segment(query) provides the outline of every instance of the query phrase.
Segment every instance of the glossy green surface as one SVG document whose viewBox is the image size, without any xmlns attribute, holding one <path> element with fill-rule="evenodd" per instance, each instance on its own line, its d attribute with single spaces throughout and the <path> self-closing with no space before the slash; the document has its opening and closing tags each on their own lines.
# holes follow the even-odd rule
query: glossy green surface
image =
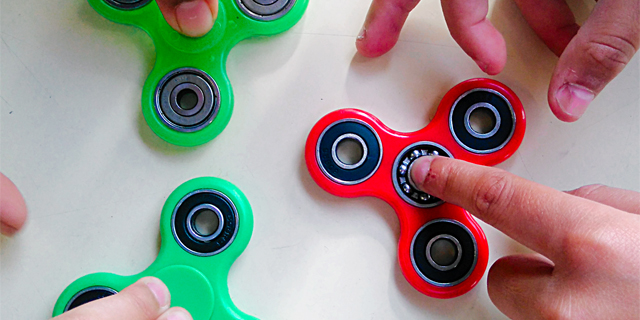
<svg viewBox="0 0 640 320">
<path fill-rule="evenodd" d="M 130 10 L 116 9 L 102 0 L 88 0 L 92 7 L 103 16 L 115 22 L 137 26 L 144 30 L 153 40 L 157 54 L 155 65 L 143 87 L 141 104 L 144 118 L 153 131 L 160 137 L 170 143 L 183 146 L 196 146 L 212 140 L 226 127 L 230 119 L 234 105 L 233 92 L 226 73 L 226 60 L 229 52 L 236 43 L 251 36 L 270 35 L 285 31 L 297 23 L 301 19 L 309 0 L 297 0 L 291 10 L 283 16 L 275 20 L 266 22 L 255 20 L 240 10 L 234 0 L 219 0 L 219 13 L 212 30 L 202 37 L 192 38 L 178 34 L 164 19 L 155 0 L 138 9 Z M 158 83 L 169 71 L 185 67 L 197 68 L 204 71 L 212 77 L 219 87 L 220 110 L 212 123 L 200 130 L 188 133 L 176 131 L 164 124 L 155 110 L 155 93 Z"/>
<path fill-rule="evenodd" d="M 154 276 L 162 280 L 167 286 L 171 294 L 171 306 L 182 306 L 189 311 L 195 320 L 218 319 L 256 319 L 237 309 L 231 300 L 228 292 L 227 279 L 230 268 L 233 263 L 246 247 L 250 239 L 253 228 L 253 217 L 249 202 L 237 187 L 222 179 L 207 177 L 203 177 L 187 181 L 171 193 L 164 205 L 160 221 L 161 247 L 157 258 L 147 269 L 138 274 L 130 276 L 121 276 L 109 273 L 97 273 L 88 275 L 76 280 L 63 291 L 54 307 L 53 316 L 61 314 L 71 299 L 82 290 L 93 287 L 108 287 L 120 291 L 144 276 Z M 227 196 L 236 207 L 238 215 L 238 231 L 232 243 L 223 251 L 215 255 L 206 257 L 193 255 L 183 249 L 174 238 L 171 226 L 171 221 L 174 210 L 181 199 L 191 192 L 204 189 L 218 191 Z"/>
</svg>

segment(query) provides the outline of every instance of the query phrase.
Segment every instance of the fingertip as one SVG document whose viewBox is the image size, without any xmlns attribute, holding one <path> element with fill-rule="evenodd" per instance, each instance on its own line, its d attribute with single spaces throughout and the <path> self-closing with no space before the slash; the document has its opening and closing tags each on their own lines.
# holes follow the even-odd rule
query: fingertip
<svg viewBox="0 0 640 320">
<path fill-rule="evenodd" d="M 506 62 L 501 60 L 489 61 L 475 60 L 476 63 L 480 69 L 484 72 L 489 75 L 496 75 L 500 73 L 504 68 Z"/>
<path fill-rule="evenodd" d="M 373 58 L 378 57 L 386 53 L 392 49 L 397 42 L 397 37 L 395 37 L 383 34 L 377 34 L 375 28 L 374 28 L 372 33 L 367 27 L 363 27 L 360 32 L 356 39 L 356 47 L 358 52 L 362 55 L 369 58 Z"/>
<path fill-rule="evenodd" d="M 497 75 L 504 69 L 507 59 L 507 52 L 505 40 L 501 34 L 487 21 L 487 26 L 484 32 L 487 35 L 483 38 L 484 42 L 477 45 L 472 45 L 468 46 L 469 52 L 477 56 L 475 60 L 481 70 L 489 75 Z"/>
<path fill-rule="evenodd" d="M 5 235 L 12 236 L 24 226 L 27 216 L 27 210 L 25 201 L 20 192 L 12 181 L 2 174 L 0 172 L 0 232 Z"/>
<path fill-rule="evenodd" d="M 16 233 L 19 230 L 9 225 L 4 223 L 5 222 L 0 222 L 0 233 L 7 236 L 12 236 Z"/>
<path fill-rule="evenodd" d="M 175 13 L 176 21 L 179 27 L 179 31 L 188 36 L 193 37 L 199 37 L 204 35 L 211 30 L 217 14 L 217 7 L 214 11 L 206 0 L 192 0 L 188 1 L 182 2 L 175 7 Z"/>
<path fill-rule="evenodd" d="M 578 120 L 585 112 L 590 104 L 606 85 L 620 73 L 631 60 L 640 44 L 640 37 L 638 37 L 637 16 L 627 14 L 637 8 L 621 6 L 615 1 L 599 1 L 587 20 L 572 38 L 571 34 L 576 30 L 576 25 L 570 24 L 560 45 L 569 40 L 559 59 L 551 80 L 548 93 L 548 99 L 551 110 L 561 121 L 572 122 Z"/>
<path fill-rule="evenodd" d="M 164 283 L 160 279 L 153 277 L 144 277 L 137 281 L 136 283 L 144 284 L 147 288 L 153 295 L 160 308 L 161 309 L 165 310 L 169 308 L 171 299 L 170 297 L 170 293 L 168 289 Z"/>
<path fill-rule="evenodd" d="M 356 46 L 359 53 L 366 57 L 377 57 L 382 55 L 391 50 L 398 41 L 400 33 L 410 12 L 415 8 L 420 0 L 373 0 L 370 7 L 364 24 L 356 40 Z"/>
<path fill-rule="evenodd" d="M 559 120 L 567 122 L 575 122 L 584 114 L 591 103 L 595 98 L 595 93 L 586 87 L 571 83 L 564 83 L 556 88 L 550 86 L 548 99 L 551 110 Z"/>
<path fill-rule="evenodd" d="M 430 171 L 432 162 L 434 157 L 430 156 L 424 156 L 419 158 L 413 163 L 409 169 L 409 174 L 416 187 L 420 190 L 424 192 L 425 187 L 427 183 L 427 179 Z"/>
</svg>

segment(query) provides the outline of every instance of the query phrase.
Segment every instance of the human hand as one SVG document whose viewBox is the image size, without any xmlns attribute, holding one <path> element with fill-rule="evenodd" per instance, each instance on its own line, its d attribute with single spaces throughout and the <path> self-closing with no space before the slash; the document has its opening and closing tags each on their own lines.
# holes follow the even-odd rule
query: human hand
<svg viewBox="0 0 640 320">
<path fill-rule="evenodd" d="M 524 17 L 535 32 L 551 50 L 560 57 L 551 79 L 548 94 L 548 102 L 552 111 L 560 120 L 571 122 L 580 118 L 596 95 L 601 92 L 608 83 L 618 75 L 632 58 L 640 44 L 640 0 L 599 0 L 589 18 L 581 28 L 577 23 L 568 5 L 563 0 L 515 0 Z M 494 75 L 502 71 L 506 63 L 506 46 L 502 36 L 487 19 L 488 7 L 487 0 L 440 0 L 448 27 L 453 38 L 484 72 Z M 356 42 L 357 49 L 363 56 L 376 57 L 387 52 L 394 46 L 409 13 L 418 4 L 419 0 L 373 0 L 361 33 Z"/>
<path fill-rule="evenodd" d="M 443 157 L 420 157 L 414 164 L 411 172 L 414 183 L 425 192 L 464 208 L 477 217 L 500 230 L 510 237 L 541 254 L 507 256 L 495 261 L 488 274 L 488 293 L 493 303 L 507 316 L 516 319 L 630 319 L 640 316 L 640 231 L 640 193 L 602 186 L 588 186 L 566 193 L 528 181 L 499 169 L 481 166 Z"/>
<path fill-rule="evenodd" d="M 194 37 L 199 37 L 204 35 L 210 31 L 216 19 L 218 12 L 218 0 L 157 0 L 157 4 L 166 20 L 173 29 L 187 36 Z"/>
<path fill-rule="evenodd" d="M 7 177 L 0 173 L 0 231 L 2 234 L 10 236 L 16 233 L 25 223 L 27 212 L 25 201 L 17 188 Z"/>
<path fill-rule="evenodd" d="M 178 307 L 170 308 L 170 294 L 168 289 L 159 279 L 152 277 L 144 277 L 117 294 L 87 303 L 64 313 L 51 320 L 78 320 L 82 319 L 101 320 L 118 320 L 122 319 L 133 320 L 192 320 L 191 316 L 185 309 Z"/>
</svg>

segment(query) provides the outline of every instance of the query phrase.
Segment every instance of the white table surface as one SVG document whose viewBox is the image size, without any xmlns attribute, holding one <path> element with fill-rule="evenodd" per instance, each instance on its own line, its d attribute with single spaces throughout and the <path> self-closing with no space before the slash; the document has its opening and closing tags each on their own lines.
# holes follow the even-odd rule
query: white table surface
<svg viewBox="0 0 640 320">
<path fill-rule="evenodd" d="M 372 112 L 393 129 L 412 132 L 426 125 L 445 92 L 461 80 L 485 76 L 449 36 L 438 1 L 423 1 L 411 15 L 396 47 L 382 58 L 368 59 L 356 54 L 354 42 L 368 9 L 369 0 L 311 0 L 305 17 L 291 30 L 279 36 L 246 40 L 232 50 L 226 67 L 237 99 L 230 125 L 214 141 L 197 148 L 176 147 L 163 142 L 147 127 L 140 110 L 141 87 L 154 63 L 155 53 L 150 38 L 139 29 L 109 22 L 82 0 L 3 1 L 1 11 L 1 170 L 16 183 L 26 200 L 30 216 L 25 227 L 17 236 L 0 240 L 0 319 L 47 319 L 60 292 L 77 277 L 100 271 L 127 274 L 139 273 L 154 260 L 158 249 L 158 218 L 166 197 L 181 183 L 197 176 L 217 176 L 231 181 L 247 195 L 254 209 L 255 227 L 250 244 L 231 269 L 229 284 L 232 299 L 241 310 L 264 319 L 489 319 L 505 317 L 489 302 L 485 279 L 467 295 L 449 300 L 430 299 L 413 289 L 401 275 L 395 252 L 400 228 L 393 209 L 381 200 L 370 198 L 344 199 L 327 194 L 312 181 L 302 160 L 306 134 L 320 117 L 337 108 L 356 107 Z M 557 59 L 535 35 L 511 1 L 499 0 L 491 3 L 491 20 L 507 39 L 508 61 L 505 70 L 494 78 L 510 86 L 520 96 L 527 113 L 527 132 L 519 151 L 499 167 L 531 180 L 564 190 L 594 182 L 635 190 L 640 190 L 639 56 L 599 95 L 581 120 L 571 124 L 559 122 L 547 106 L 547 85 Z M 490 264 L 501 256 L 527 250 L 490 226 L 483 224 L 490 245 Z M 589 0 L 570 1 L 582 22 L 593 5 Z"/>
</svg>

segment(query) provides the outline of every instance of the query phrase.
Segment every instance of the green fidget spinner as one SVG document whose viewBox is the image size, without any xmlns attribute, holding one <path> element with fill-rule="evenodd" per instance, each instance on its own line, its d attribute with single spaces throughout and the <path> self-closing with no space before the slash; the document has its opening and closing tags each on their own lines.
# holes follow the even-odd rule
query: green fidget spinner
<svg viewBox="0 0 640 320">
<path fill-rule="evenodd" d="M 227 277 L 232 264 L 248 244 L 253 228 L 252 210 L 248 201 L 238 188 L 228 182 L 217 178 L 203 177 L 187 181 L 170 194 L 163 208 L 160 223 L 162 243 L 157 259 L 145 270 L 137 275 L 121 276 L 109 273 L 97 273 L 88 275 L 76 280 L 64 290 L 58 299 L 54 308 L 53 317 L 85 303 L 115 294 L 144 276 L 153 276 L 159 278 L 166 284 L 171 294 L 171 306 L 181 306 L 190 312 L 194 320 L 227 319 L 256 319 L 237 309 L 231 300 L 228 292 Z"/>
<path fill-rule="evenodd" d="M 148 33 L 153 40 L 157 53 L 156 64 L 147 79 L 143 88 L 141 105 L 144 117 L 151 128 L 158 136 L 170 143 L 183 146 L 195 146 L 208 142 L 219 134 L 229 122 L 233 106 L 233 92 L 226 73 L 226 59 L 231 48 L 240 41 L 251 36 L 276 34 L 287 30 L 300 20 L 308 4 L 308 0 L 219 0 L 219 13 L 211 31 L 199 38 L 192 38 L 182 35 L 173 29 L 165 20 L 155 1 L 147 0 L 88 0 L 91 6 L 103 16 L 115 22 L 138 26 Z"/>
</svg>

